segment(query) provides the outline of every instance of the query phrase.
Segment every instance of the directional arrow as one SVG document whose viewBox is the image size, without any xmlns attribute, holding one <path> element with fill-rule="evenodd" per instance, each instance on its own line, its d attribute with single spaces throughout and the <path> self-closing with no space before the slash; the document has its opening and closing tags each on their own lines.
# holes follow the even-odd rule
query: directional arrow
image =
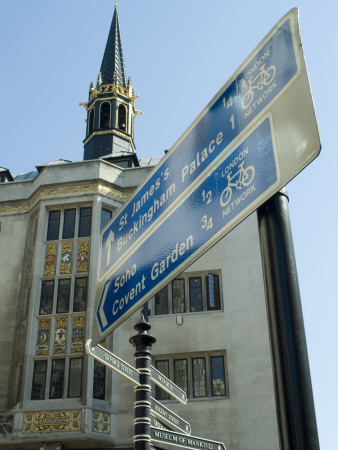
<svg viewBox="0 0 338 450">
<path fill-rule="evenodd" d="M 197 437 L 189 436 L 182 434 L 159 428 L 150 427 L 151 442 L 156 445 L 160 443 L 160 448 L 168 448 L 169 450 L 173 447 L 185 448 L 190 449 L 199 449 L 218 450 L 226 450 L 224 444 L 220 442 L 212 441 Z"/>
<path fill-rule="evenodd" d="M 111 245 L 114 241 L 114 233 L 111 229 L 110 231 L 105 245 L 105 249 L 107 253 L 107 266 L 111 265 L 110 264 L 111 254 Z"/>
</svg>

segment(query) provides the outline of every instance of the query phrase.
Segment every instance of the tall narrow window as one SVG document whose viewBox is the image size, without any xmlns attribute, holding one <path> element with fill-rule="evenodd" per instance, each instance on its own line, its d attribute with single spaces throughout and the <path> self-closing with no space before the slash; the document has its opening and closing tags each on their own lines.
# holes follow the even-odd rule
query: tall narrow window
<svg viewBox="0 0 338 450">
<path fill-rule="evenodd" d="M 202 287 L 202 281 L 201 277 L 192 277 L 194 278 L 189 278 L 189 289 L 190 307 L 190 311 L 193 312 L 203 311 Z"/>
<path fill-rule="evenodd" d="M 50 388 L 50 393 L 49 397 L 52 399 L 61 398 L 63 397 L 64 381 L 64 376 L 65 360 L 63 359 L 55 359 L 53 360 L 52 361 L 52 368 Z"/>
<path fill-rule="evenodd" d="M 225 377 L 224 366 L 224 356 L 212 356 L 210 359 L 211 372 L 212 394 L 214 396 L 222 396 L 226 395 Z"/>
<path fill-rule="evenodd" d="M 65 239 L 69 239 L 74 237 L 75 219 L 76 214 L 76 210 L 75 208 L 73 209 L 66 209 L 64 213 L 64 220 L 62 238 Z"/>
<path fill-rule="evenodd" d="M 168 314 L 168 287 L 166 286 L 158 292 L 155 296 L 155 314 L 158 315 L 164 314 Z"/>
<path fill-rule="evenodd" d="M 44 280 L 46 281 L 42 281 L 41 291 L 40 304 L 39 314 L 42 315 L 47 314 L 51 314 L 52 312 L 53 301 L 54 285 L 54 280 Z"/>
<path fill-rule="evenodd" d="M 81 386 L 82 368 L 82 358 L 71 358 L 69 362 L 69 367 L 68 390 L 68 396 L 69 398 L 80 397 L 81 395 L 81 390 L 82 384 Z"/>
<path fill-rule="evenodd" d="M 105 400 L 105 394 L 106 372 L 106 367 L 102 364 L 95 360 L 94 361 L 94 367 L 93 388 L 93 398 L 99 399 L 101 400 Z"/>
<path fill-rule="evenodd" d="M 206 361 L 204 357 L 200 358 L 193 358 L 192 361 L 193 383 L 193 397 L 203 397 L 207 395 L 206 371 Z"/>
<path fill-rule="evenodd" d="M 185 296 L 184 279 L 174 279 L 172 283 L 172 297 L 173 313 L 181 313 L 185 312 Z"/>
<path fill-rule="evenodd" d="M 112 216 L 112 212 L 109 210 L 102 208 L 101 213 L 101 231 L 110 220 Z"/>
<path fill-rule="evenodd" d="M 100 127 L 101 129 L 105 129 L 109 128 L 110 120 L 110 103 L 106 102 L 105 102 L 101 105 L 100 116 Z"/>
<path fill-rule="evenodd" d="M 121 130 L 125 132 L 127 128 L 126 123 L 127 117 L 126 112 L 126 108 L 124 105 L 120 104 L 118 108 L 118 128 Z"/>
<path fill-rule="evenodd" d="M 46 376 L 47 366 L 47 362 L 48 361 L 45 360 L 41 361 L 35 361 L 34 364 L 33 380 L 32 384 L 31 399 L 34 400 L 43 400 L 45 397 Z"/>
<path fill-rule="evenodd" d="M 187 393 L 188 393 L 188 381 L 187 364 L 187 360 L 185 359 L 176 359 L 178 360 L 174 360 L 174 382 L 183 390 Z"/>
<path fill-rule="evenodd" d="M 91 134 L 93 132 L 94 126 L 94 108 L 92 108 L 89 114 L 88 132 L 88 134 Z"/>
<path fill-rule="evenodd" d="M 220 308 L 220 298 L 219 279 L 218 275 L 210 274 L 208 274 L 206 278 L 207 292 L 207 309 L 210 310 L 219 310 Z"/>
<path fill-rule="evenodd" d="M 91 211 L 92 211 L 91 207 L 83 207 L 85 208 L 80 208 L 79 229 L 78 236 L 81 237 L 85 237 L 90 236 L 91 230 Z"/>
<path fill-rule="evenodd" d="M 87 288 L 87 279 L 88 278 L 85 277 L 81 278 L 76 278 L 75 281 L 74 301 L 73 308 L 73 312 L 79 312 L 84 311 L 86 310 Z"/>
<path fill-rule="evenodd" d="M 57 303 L 57 308 L 56 312 L 59 313 L 68 313 L 69 311 L 70 289 L 71 283 L 71 279 L 60 279 L 59 282 L 58 286 Z"/>
<path fill-rule="evenodd" d="M 60 215 L 60 211 L 50 211 L 49 214 L 48 224 L 47 235 L 47 241 L 52 240 L 57 240 L 59 235 Z"/>
</svg>

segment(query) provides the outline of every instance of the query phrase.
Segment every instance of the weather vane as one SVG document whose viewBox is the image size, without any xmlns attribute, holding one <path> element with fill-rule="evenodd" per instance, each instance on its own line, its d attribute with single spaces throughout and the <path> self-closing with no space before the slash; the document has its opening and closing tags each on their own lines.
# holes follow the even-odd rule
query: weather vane
<svg viewBox="0 0 338 450">
<path fill-rule="evenodd" d="M 119 7 L 118 6 L 117 4 L 117 0 L 115 0 L 115 8 Z"/>
</svg>

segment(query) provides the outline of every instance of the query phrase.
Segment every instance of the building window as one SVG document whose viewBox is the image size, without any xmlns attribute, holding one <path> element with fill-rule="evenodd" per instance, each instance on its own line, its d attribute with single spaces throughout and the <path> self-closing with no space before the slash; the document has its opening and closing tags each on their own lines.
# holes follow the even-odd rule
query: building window
<svg viewBox="0 0 338 450">
<path fill-rule="evenodd" d="M 225 377 L 224 368 L 224 356 L 213 356 L 210 358 L 211 370 L 212 396 L 222 396 L 226 395 Z"/>
<path fill-rule="evenodd" d="M 64 217 L 63 232 L 62 237 L 63 239 L 67 239 L 74 238 L 75 222 L 76 213 L 76 209 L 74 208 L 72 209 L 66 209 L 64 212 Z"/>
<path fill-rule="evenodd" d="M 94 108 L 92 108 L 89 114 L 88 127 L 88 134 L 91 134 L 93 132 L 94 128 Z"/>
<path fill-rule="evenodd" d="M 46 382 L 47 362 L 46 360 L 42 360 L 40 361 L 35 361 L 34 364 L 33 378 L 31 395 L 31 399 L 34 400 L 39 400 L 44 399 L 45 393 Z"/>
<path fill-rule="evenodd" d="M 44 280 L 46 281 L 42 281 L 41 290 L 40 303 L 40 307 L 39 314 L 42 315 L 47 314 L 51 314 L 52 312 L 53 303 L 54 287 L 54 280 Z"/>
<path fill-rule="evenodd" d="M 174 383 L 178 385 L 180 388 L 186 392 L 188 392 L 188 378 L 187 373 L 188 373 L 187 369 L 188 365 L 187 359 L 175 359 L 174 362 Z"/>
<path fill-rule="evenodd" d="M 172 281 L 172 305 L 173 313 L 184 313 L 185 311 L 185 284 L 184 279 L 176 279 Z"/>
<path fill-rule="evenodd" d="M 71 358 L 69 361 L 69 366 L 68 389 L 68 398 L 73 398 L 80 397 L 81 395 L 81 391 L 82 385 L 81 381 L 82 377 L 82 358 Z"/>
<path fill-rule="evenodd" d="M 206 271 L 195 273 L 182 273 L 180 277 L 175 279 L 155 295 L 153 302 L 153 308 L 156 315 L 172 314 L 193 313 L 207 311 L 214 311 L 221 310 L 221 299 L 220 270 L 216 271 Z"/>
<path fill-rule="evenodd" d="M 94 361 L 94 366 L 93 387 L 93 398 L 95 398 L 101 400 L 105 400 L 105 395 L 106 373 L 106 367 L 102 364 L 95 360 Z"/>
<path fill-rule="evenodd" d="M 55 241 L 53 243 L 45 242 L 45 258 L 42 278 L 38 312 L 36 317 L 37 329 L 35 355 L 33 365 L 31 399 L 52 399 L 81 397 L 82 393 L 81 382 L 83 367 L 83 357 L 85 345 L 85 334 L 88 282 L 89 259 L 91 218 L 91 207 L 86 206 L 61 209 L 48 212 L 48 229 L 47 236 Z M 59 234 L 59 225 L 62 224 L 62 230 Z"/>
<path fill-rule="evenodd" d="M 90 236 L 91 232 L 91 214 L 92 208 L 90 207 L 89 207 L 80 208 L 79 228 L 78 237 L 85 237 Z"/>
<path fill-rule="evenodd" d="M 50 389 L 49 399 L 58 399 L 63 397 L 64 380 L 65 359 L 53 359 L 52 362 Z"/>
<path fill-rule="evenodd" d="M 221 309 L 220 300 L 219 276 L 211 273 L 209 273 L 206 278 L 207 296 L 207 309 L 210 310 L 217 310 Z"/>
<path fill-rule="evenodd" d="M 110 122 L 110 103 L 106 102 L 102 103 L 100 111 L 100 127 L 101 129 L 105 129 L 109 128 Z"/>
<path fill-rule="evenodd" d="M 86 310 L 87 290 L 87 280 L 86 276 L 81 278 L 76 278 L 75 281 L 74 304 L 73 302 L 73 312 L 81 312 Z"/>
<path fill-rule="evenodd" d="M 49 214 L 48 224 L 47 233 L 47 241 L 52 240 L 58 240 L 59 236 L 60 216 L 60 211 L 50 211 Z"/>
<path fill-rule="evenodd" d="M 122 131 L 126 132 L 127 127 L 126 125 L 127 121 L 127 117 L 126 108 L 124 105 L 120 104 L 118 108 L 118 129 L 122 130 Z"/>
<path fill-rule="evenodd" d="M 227 396 L 226 365 L 226 353 L 224 352 L 209 352 L 201 354 L 173 355 L 169 355 L 154 357 L 155 361 L 155 367 L 183 390 L 186 392 L 188 398 L 200 398 L 222 396 Z M 156 389 L 156 398 L 159 400 L 169 399 L 171 397 L 158 387 Z"/>
<path fill-rule="evenodd" d="M 164 314 L 168 314 L 168 288 L 166 285 L 164 288 L 155 295 L 155 314 L 158 315 Z"/>
<path fill-rule="evenodd" d="M 56 313 L 68 313 L 69 311 L 70 296 L 71 280 L 70 278 L 66 279 L 59 279 L 58 287 L 57 302 L 57 306 Z"/>
<path fill-rule="evenodd" d="M 203 311 L 202 287 L 202 282 L 201 277 L 190 277 L 189 280 L 189 291 L 190 307 L 190 311 L 192 312 L 196 312 Z"/>
<path fill-rule="evenodd" d="M 102 208 L 101 213 L 101 231 L 104 228 L 107 223 L 111 220 L 112 216 L 112 211 Z"/>
<path fill-rule="evenodd" d="M 206 361 L 204 356 L 199 358 L 192 358 L 192 363 L 193 393 L 193 397 L 207 397 L 206 372 Z"/>
</svg>

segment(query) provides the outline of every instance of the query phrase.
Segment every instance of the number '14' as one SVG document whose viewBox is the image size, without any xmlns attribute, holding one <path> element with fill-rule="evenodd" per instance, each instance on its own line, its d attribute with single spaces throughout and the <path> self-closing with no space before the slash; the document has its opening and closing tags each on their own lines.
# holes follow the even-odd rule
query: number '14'
<svg viewBox="0 0 338 450">
<path fill-rule="evenodd" d="M 225 109 L 226 107 L 227 109 L 233 105 L 233 100 L 231 95 L 227 101 L 225 97 L 223 97 L 222 101 Z M 232 114 L 230 118 L 230 121 L 231 125 L 233 131 L 235 127 L 235 121 L 234 114 Z"/>
</svg>

